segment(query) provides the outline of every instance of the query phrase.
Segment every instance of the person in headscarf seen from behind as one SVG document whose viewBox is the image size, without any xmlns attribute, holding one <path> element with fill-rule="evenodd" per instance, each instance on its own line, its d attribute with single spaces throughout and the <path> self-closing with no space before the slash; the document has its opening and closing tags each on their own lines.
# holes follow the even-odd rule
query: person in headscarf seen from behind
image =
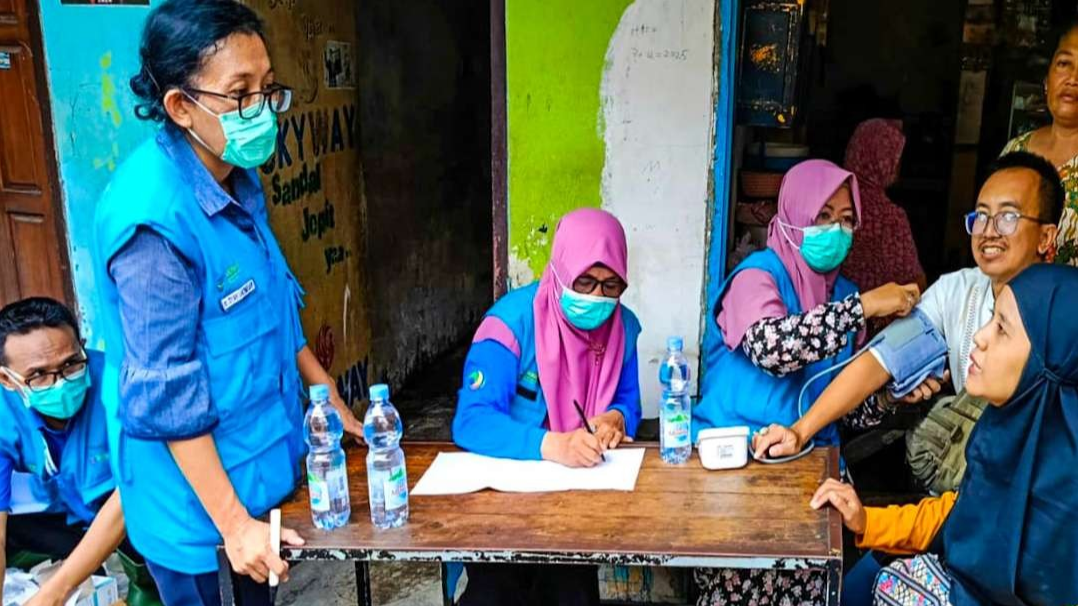
<svg viewBox="0 0 1078 606">
<path fill-rule="evenodd" d="M 975 428 L 967 448 L 967 470 L 959 490 L 903 507 L 864 508 L 852 486 L 828 479 L 812 499 L 813 508 L 829 505 L 837 509 L 862 548 L 902 555 L 926 554 L 893 563 L 876 577 L 874 603 L 901 604 L 1003 605 L 1056 606 L 1078 602 L 1078 487 L 1074 474 L 1078 461 L 1078 318 L 1073 311 L 1078 295 L 1078 268 L 1040 264 L 1031 266 L 1007 285 L 998 296 L 992 320 L 978 331 L 966 388 L 970 394 L 990 402 Z M 844 603 L 869 603 L 870 596 L 844 596 Z"/>
<path fill-rule="evenodd" d="M 849 141 L 844 162 L 844 167 L 856 176 L 860 187 L 861 217 L 858 235 L 842 268 L 842 274 L 864 292 L 891 282 L 902 283 L 916 283 L 923 292 L 927 285 L 926 277 L 920 263 L 909 220 L 904 210 L 891 201 L 885 191 L 898 180 L 902 154 L 906 141 L 900 120 L 871 119 L 860 124 Z M 868 338 L 872 337 L 888 324 L 889 317 L 869 321 Z"/>
<path fill-rule="evenodd" d="M 641 327 L 635 315 L 619 301 L 628 286 L 626 235 L 616 217 L 599 209 L 580 209 L 564 215 L 556 230 L 550 261 L 538 282 L 505 295 L 487 313 L 476 332 L 464 366 L 462 387 L 452 428 L 455 443 L 466 450 L 490 456 L 529 460 L 549 460 L 571 467 L 590 467 L 601 463 L 602 453 L 634 437 L 641 415 L 641 409 L 636 346 Z M 594 566 L 467 565 L 468 586 L 460 603 L 464 605 L 519 603 L 552 603 L 570 605 L 598 605 L 599 601 L 597 570 Z M 579 404 L 595 433 L 588 433 L 575 406 Z"/>
<path fill-rule="evenodd" d="M 801 388 L 811 376 L 848 360 L 852 354 L 856 335 L 865 329 L 866 319 L 908 314 L 920 298 L 917 285 L 887 284 L 863 293 L 838 273 L 851 247 L 862 216 L 857 177 L 826 160 L 808 160 L 789 170 L 780 189 L 778 213 L 769 226 L 768 248 L 750 256 L 735 269 L 723 287 L 708 330 L 719 330 L 706 354 L 700 403 L 693 410 L 693 440 L 705 428 L 747 425 L 753 431 L 764 431 L 772 423 L 797 421 Z M 809 575 L 766 572 L 738 573 L 762 587 L 785 587 L 802 595 L 824 590 L 822 581 Z M 730 599 L 727 580 L 703 569 L 695 575 L 702 594 L 699 604 L 718 604 Z M 803 399 L 808 407 L 829 383 L 829 374 L 811 384 Z M 839 435 L 833 424 L 816 436 L 818 444 L 837 445 Z M 789 594 L 771 593 L 756 596 L 776 604 Z"/>
</svg>

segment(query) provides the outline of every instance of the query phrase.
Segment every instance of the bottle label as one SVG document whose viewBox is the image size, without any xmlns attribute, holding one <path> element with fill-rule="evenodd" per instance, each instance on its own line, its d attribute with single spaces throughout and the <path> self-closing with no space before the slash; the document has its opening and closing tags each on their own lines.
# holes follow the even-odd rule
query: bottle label
<svg viewBox="0 0 1078 606">
<path fill-rule="evenodd" d="M 663 423 L 663 433 L 662 448 L 682 448 L 690 445 L 690 420 L 689 415 L 684 412 L 677 412 L 667 416 Z"/>
<path fill-rule="evenodd" d="M 308 472 L 307 477 L 310 496 L 310 504 L 312 512 L 326 512 L 330 510 L 329 486 L 327 481 L 319 477 L 314 473 Z"/>
<path fill-rule="evenodd" d="M 385 510 L 395 510 L 407 505 L 408 499 L 408 491 L 406 471 L 404 465 L 400 465 L 392 468 L 388 473 L 383 476 L 383 482 L 385 505 Z"/>
<path fill-rule="evenodd" d="M 343 499 L 349 492 L 346 467 L 342 465 L 339 467 L 331 468 L 326 475 L 326 484 L 330 500 L 337 499 Z"/>
</svg>

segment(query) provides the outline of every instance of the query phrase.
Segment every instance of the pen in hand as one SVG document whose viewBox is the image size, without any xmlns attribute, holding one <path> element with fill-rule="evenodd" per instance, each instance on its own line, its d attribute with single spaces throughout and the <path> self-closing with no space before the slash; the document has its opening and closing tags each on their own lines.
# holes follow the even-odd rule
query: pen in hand
<svg viewBox="0 0 1078 606">
<path fill-rule="evenodd" d="M 595 433 L 587 419 L 583 409 L 578 402 L 578 401 L 574 399 L 573 404 L 579 415 L 583 424 L 585 430 L 594 437 Z M 600 455 L 603 462 L 606 462 L 606 458 L 604 453 L 600 452 Z"/>
<path fill-rule="evenodd" d="M 271 549 L 276 553 L 280 552 L 281 513 L 280 509 L 276 508 L 270 511 L 270 535 Z M 271 570 L 268 577 L 270 605 L 275 604 L 279 578 L 277 574 Z"/>
</svg>

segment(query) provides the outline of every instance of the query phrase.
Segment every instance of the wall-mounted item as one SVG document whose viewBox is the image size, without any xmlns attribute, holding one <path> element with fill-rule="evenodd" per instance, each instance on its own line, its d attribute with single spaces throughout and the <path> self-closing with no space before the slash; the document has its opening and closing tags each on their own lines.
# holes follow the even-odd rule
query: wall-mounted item
<svg viewBox="0 0 1078 606">
<path fill-rule="evenodd" d="M 804 2 L 796 0 L 748 0 L 744 6 L 742 35 L 739 62 L 738 102 L 738 122 L 745 125 L 787 128 L 792 126 L 797 113 L 800 47 L 803 24 Z"/>
<path fill-rule="evenodd" d="M 1008 136 L 1009 139 L 1016 137 L 1037 129 L 1050 123 L 1051 119 L 1044 93 L 1043 85 L 1033 82 L 1020 82 L 1015 82 L 1012 97 Z"/>
<path fill-rule="evenodd" d="M 983 71 L 962 71 L 960 80 L 959 101 L 957 114 L 955 143 L 959 145 L 973 145 L 979 143 L 985 95 L 987 72 Z"/>
</svg>

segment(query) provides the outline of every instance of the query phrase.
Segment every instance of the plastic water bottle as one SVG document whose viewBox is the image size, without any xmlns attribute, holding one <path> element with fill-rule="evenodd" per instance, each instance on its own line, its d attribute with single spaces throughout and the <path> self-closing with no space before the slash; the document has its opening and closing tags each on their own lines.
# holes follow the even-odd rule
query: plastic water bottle
<svg viewBox="0 0 1078 606">
<path fill-rule="evenodd" d="M 689 362 L 683 353 L 683 339 L 678 336 L 672 336 L 667 339 L 667 353 L 660 366 L 659 379 L 665 391 L 670 391 L 677 394 L 686 394 L 689 388 L 690 376 Z"/>
<path fill-rule="evenodd" d="M 390 402 L 388 385 L 378 384 L 369 389 L 370 403 L 364 419 L 364 435 L 368 445 L 367 468 L 371 517 L 374 526 L 385 529 L 401 526 L 407 521 L 409 514 L 407 477 L 404 454 L 399 445 L 403 432 L 403 426 L 398 412 Z"/>
<path fill-rule="evenodd" d="M 349 520 L 351 513 L 346 461 L 345 455 L 340 443 L 343 433 L 343 423 L 337 411 L 329 402 L 330 391 L 327 385 L 312 385 L 309 390 L 311 402 L 304 419 L 304 438 L 309 447 L 307 459 L 307 476 L 313 524 L 320 529 L 331 530 L 344 526 Z"/>
<path fill-rule="evenodd" d="M 660 453 L 663 460 L 670 464 L 681 464 L 687 461 L 691 453 L 691 401 L 688 393 L 690 377 L 689 364 L 683 353 L 683 341 L 681 337 L 671 336 L 667 341 L 667 353 L 660 367 L 659 379 L 663 386 L 663 398 L 660 410 Z"/>
</svg>

